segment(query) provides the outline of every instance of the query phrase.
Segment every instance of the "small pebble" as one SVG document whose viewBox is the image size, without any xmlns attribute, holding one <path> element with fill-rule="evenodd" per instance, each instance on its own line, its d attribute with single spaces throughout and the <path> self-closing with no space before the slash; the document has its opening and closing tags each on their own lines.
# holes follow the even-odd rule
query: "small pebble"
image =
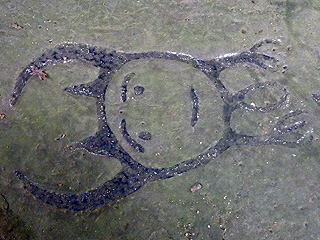
<svg viewBox="0 0 320 240">
<path fill-rule="evenodd" d="M 190 189 L 192 193 L 193 193 L 201 189 L 203 188 L 201 187 L 203 187 L 201 183 L 197 183 L 193 185 L 193 187 L 192 185 Z"/>
<path fill-rule="evenodd" d="M 2 113 L 0 113 L 0 120 L 2 120 L 6 118 L 6 114 Z"/>
<path fill-rule="evenodd" d="M 11 23 L 11 27 L 17 29 L 18 30 L 22 29 L 22 26 L 17 23 L 13 23 L 12 25 Z"/>
</svg>

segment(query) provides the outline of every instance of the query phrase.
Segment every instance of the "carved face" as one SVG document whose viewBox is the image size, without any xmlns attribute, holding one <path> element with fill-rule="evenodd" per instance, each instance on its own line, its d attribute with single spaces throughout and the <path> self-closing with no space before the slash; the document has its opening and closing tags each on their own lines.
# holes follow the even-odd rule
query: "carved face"
<svg viewBox="0 0 320 240">
<path fill-rule="evenodd" d="M 115 74 L 107 89 L 106 96 L 106 109 L 108 121 L 112 130 L 123 147 L 135 160 L 148 167 L 166 167 L 196 156 L 215 144 L 221 137 L 223 128 L 221 96 L 207 77 L 197 69 L 183 63 L 167 60 L 139 60 L 128 63 Z M 139 145 L 134 144 L 123 131 L 124 127 L 131 139 Z"/>
<path fill-rule="evenodd" d="M 292 110 L 288 113 L 277 117 L 271 132 L 255 135 L 249 135 L 235 131 L 231 123 L 232 114 L 239 109 L 258 113 L 268 113 L 287 105 L 288 91 L 274 82 L 257 82 L 235 93 L 230 93 L 218 77 L 221 72 L 237 64 L 249 62 L 265 69 L 274 65 L 264 63 L 268 61 L 276 62 L 275 58 L 255 51 L 264 44 L 275 42 L 267 39 L 256 44 L 247 51 L 237 54 L 229 54 L 214 60 L 206 61 L 183 54 L 154 52 L 127 54 L 113 52 L 107 54 L 106 50 L 82 45 L 68 44 L 49 51 L 28 65 L 18 78 L 9 103 L 13 106 L 21 94 L 25 84 L 31 76 L 33 66 L 40 67 L 47 63 L 55 63 L 67 57 L 74 59 L 85 59 L 101 69 L 98 78 L 92 82 L 65 88 L 66 91 L 76 95 L 83 95 L 96 98 L 99 128 L 96 134 L 76 143 L 72 147 L 85 149 L 94 154 L 113 156 L 121 161 L 122 171 L 117 173 L 114 178 L 99 187 L 81 194 L 61 194 L 49 191 L 35 184 L 19 171 L 16 172 L 17 177 L 24 182 L 25 187 L 39 199 L 51 205 L 76 211 L 93 209 L 129 195 L 142 187 L 147 182 L 167 179 L 208 163 L 231 147 L 245 145 L 255 146 L 264 145 L 280 145 L 290 147 L 296 147 L 304 142 L 312 140 L 312 135 L 308 138 L 309 131 L 302 133 L 298 132 L 305 126 L 306 121 L 291 121 L 302 114 L 303 110 Z M 256 101 L 250 102 L 250 94 L 270 87 L 278 88 L 284 94 L 273 104 L 265 102 L 265 106 L 257 106 Z M 297 133 L 294 138 L 287 140 L 291 133 Z M 190 65 L 181 64 L 172 60 L 183 62 Z M 200 70 L 208 76 L 201 74 Z"/>
</svg>

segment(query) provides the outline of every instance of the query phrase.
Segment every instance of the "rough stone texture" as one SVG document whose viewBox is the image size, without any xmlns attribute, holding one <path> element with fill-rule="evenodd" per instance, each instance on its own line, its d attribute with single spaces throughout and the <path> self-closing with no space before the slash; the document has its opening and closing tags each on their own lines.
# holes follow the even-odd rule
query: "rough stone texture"
<svg viewBox="0 0 320 240">
<path fill-rule="evenodd" d="M 1 80 L 0 95 L 3 100 L 0 111 L 7 116 L 0 120 L 0 165 L 0 192 L 5 192 L 11 211 L 21 219 L 36 232 L 35 239 L 170 239 L 222 239 L 319 239 L 319 135 L 319 105 L 312 99 L 312 94 L 319 94 L 319 23 L 320 14 L 318 1 L 222 1 L 112 1 L 106 2 L 70 1 L 66 3 L 50 1 L 8 1 L 1 3 L 0 8 L 2 19 L 0 24 Z M 94 211 L 77 214 L 71 211 L 61 211 L 36 199 L 24 189 L 13 173 L 17 169 L 39 184 L 53 191 L 68 194 L 84 192 L 102 185 L 121 171 L 122 167 L 118 160 L 111 156 L 97 156 L 77 150 L 72 151 L 75 142 L 95 135 L 104 119 L 97 119 L 96 100 L 102 93 L 91 89 L 103 89 L 103 85 L 90 85 L 92 81 L 98 78 L 106 81 L 106 75 L 99 68 L 109 69 L 109 63 L 104 60 L 113 49 L 129 53 L 170 51 L 190 54 L 198 59 L 208 60 L 227 53 L 246 51 L 261 39 L 282 39 L 282 44 L 276 46 L 266 45 L 258 50 L 279 59 L 278 66 L 273 72 L 252 66 L 230 68 L 220 75 L 221 81 L 232 94 L 251 86 L 259 86 L 258 90 L 248 92 L 245 97 L 247 110 L 239 108 L 230 115 L 231 127 L 240 134 L 264 135 L 271 132 L 281 116 L 286 116 L 282 131 L 286 132 L 303 125 L 303 131 L 311 131 L 315 139 L 309 144 L 290 149 L 282 146 L 233 146 L 208 164 L 171 179 L 149 183 L 121 201 Z M 70 61 L 63 58 L 64 48 L 59 49 L 56 53 L 47 51 L 64 42 L 86 43 L 92 46 L 99 46 L 98 54 L 88 51 L 84 61 L 95 62 L 94 66 L 76 61 L 44 67 L 50 78 L 41 81 L 35 75 L 26 85 L 15 107 L 9 107 L 9 98 L 16 79 L 25 66 L 45 52 L 61 63 Z M 208 98 L 202 98 L 218 91 L 196 81 L 195 85 L 186 86 L 187 91 L 182 100 L 189 103 L 185 124 L 190 127 L 192 107 L 190 90 L 193 86 L 199 96 L 199 120 L 194 128 L 210 125 L 210 119 L 201 123 L 202 106 L 213 107 Z M 190 152 L 199 154 L 209 146 L 214 146 L 218 141 L 208 144 L 215 129 L 204 127 L 197 134 L 204 137 L 203 143 L 183 135 L 183 144 L 169 136 L 169 143 L 161 146 L 198 146 Z M 115 101 L 106 112 L 114 114 L 114 126 L 119 126 L 122 115 L 130 116 L 134 119 L 154 104 L 153 99 L 143 107 L 128 101 L 128 106 L 136 106 L 135 113 L 119 107 L 121 94 L 117 93 Z M 151 166 L 169 166 L 190 155 L 188 151 L 179 152 L 171 148 L 172 162 L 158 156 Z M 145 119 L 145 130 L 128 121 L 127 126 L 129 134 L 138 141 L 137 133 L 160 128 L 147 121 L 159 117 L 153 115 Z M 289 96 L 281 107 L 263 114 L 264 109 L 272 108 L 272 103 L 282 101 L 287 90 Z M 192 194 L 189 188 L 196 182 L 201 182 L 204 188 Z M 151 132 L 153 139 L 144 143 L 147 150 L 158 145 L 152 141 L 158 137 Z M 286 90 L 276 87 L 262 87 L 261 82 L 275 82 Z M 299 138 L 299 134 L 288 134 L 285 140 L 292 141 Z M 40 68 L 47 54 L 32 64 Z M 125 75 L 132 72 L 130 68 L 126 73 L 118 72 L 121 85 Z M 161 102 L 174 106 L 174 97 Z M 191 78 L 203 79 L 189 71 Z M 299 114 L 290 111 L 296 109 L 305 110 Z M 138 97 L 150 96 L 146 87 L 144 94 Z M 150 157 L 141 160 L 147 165 Z M 135 76 L 128 85 L 132 82 L 139 83 Z M 61 141 L 54 140 L 65 134 Z M 164 85 L 159 90 L 172 87 Z M 202 94 L 198 89 L 207 89 Z M 178 65 L 181 72 L 185 67 Z M 122 135 L 115 132 L 117 139 Z M 67 93 L 79 93 L 75 96 Z"/>
</svg>

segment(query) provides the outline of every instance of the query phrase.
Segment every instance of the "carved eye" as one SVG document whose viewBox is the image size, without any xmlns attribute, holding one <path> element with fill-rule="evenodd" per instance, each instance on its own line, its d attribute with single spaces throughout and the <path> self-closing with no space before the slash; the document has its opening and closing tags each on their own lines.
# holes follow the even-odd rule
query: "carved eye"
<svg viewBox="0 0 320 240">
<path fill-rule="evenodd" d="M 151 133 L 149 132 L 140 132 L 138 136 L 140 139 L 144 140 L 148 141 L 146 140 L 151 140 Z"/>
<path fill-rule="evenodd" d="M 142 95 L 144 92 L 145 88 L 141 86 L 135 86 L 134 89 L 134 94 L 137 95 Z"/>
</svg>

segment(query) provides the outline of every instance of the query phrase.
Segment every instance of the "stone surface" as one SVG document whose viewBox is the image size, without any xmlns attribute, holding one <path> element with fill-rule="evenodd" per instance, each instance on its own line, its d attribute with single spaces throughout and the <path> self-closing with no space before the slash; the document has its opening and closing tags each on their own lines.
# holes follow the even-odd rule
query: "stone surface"
<svg viewBox="0 0 320 240">
<path fill-rule="evenodd" d="M 2 100 L 0 112 L 7 117 L 0 120 L 0 192 L 4 193 L 12 211 L 12 216 L 17 215 L 34 234 L 34 239 L 152 239 L 157 238 L 172 239 L 253 239 L 319 239 L 319 171 L 319 107 L 310 94 L 319 94 L 319 23 L 320 14 L 318 1 L 221 1 L 185 1 L 70 1 L 66 2 L 48 1 L 7 1 L 0 3 L 0 11 L 2 18 L 0 25 L 1 77 L 0 96 Z M 295 121 L 307 121 L 304 130 L 311 131 L 314 138 L 310 144 L 291 149 L 281 146 L 233 146 L 207 165 L 167 180 L 150 183 L 117 203 L 84 213 L 60 210 L 34 198 L 24 189 L 14 173 L 18 169 L 40 185 L 60 193 L 82 192 L 98 187 L 115 176 L 123 168 L 118 160 L 111 157 L 93 155 L 79 150 L 71 151 L 68 146 L 86 137 L 94 135 L 98 129 L 95 99 L 68 94 L 64 88 L 93 81 L 99 75 L 99 69 L 80 62 L 74 62 L 45 67 L 49 77 L 43 81 L 34 76 L 23 91 L 20 100 L 13 108 L 9 106 L 8 100 L 16 79 L 25 66 L 48 49 L 65 42 L 85 43 L 105 49 L 123 51 L 127 53 L 156 51 L 186 53 L 198 58 L 207 60 L 229 53 L 246 51 L 261 39 L 282 39 L 282 44 L 274 46 L 266 45 L 260 51 L 279 58 L 278 67 L 272 71 L 260 69 L 251 65 L 231 68 L 220 75 L 221 80 L 232 94 L 258 82 L 275 81 L 288 90 L 289 96 L 285 106 L 267 114 L 240 109 L 234 112 L 231 120 L 233 129 L 244 134 L 263 134 L 272 130 L 278 119 L 292 110 L 300 109 L 306 112 L 295 117 Z M 199 119 L 195 126 L 195 132 L 186 131 L 181 139 L 184 152 L 169 148 L 174 158 L 161 158 L 166 151 L 152 159 L 148 157 L 141 160 L 144 164 L 162 167 L 176 163 L 213 145 L 223 131 L 217 126 L 217 134 L 214 129 L 218 121 L 211 119 L 209 115 L 217 112 L 214 105 L 217 89 L 204 82 L 205 78 L 191 70 L 188 65 L 178 65 L 174 69 L 193 85 L 185 87 L 184 99 L 171 97 L 182 88 L 173 81 L 169 85 L 151 86 L 158 90 L 173 89 L 165 95 L 179 105 L 189 101 L 188 110 L 178 112 L 190 128 L 192 105 L 189 91 L 193 86 L 199 98 Z M 105 109 L 115 119 L 110 119 L 112 128 L 118 129 L 122 114 L 128 116 L 127 123 L 128 132 L 137 142 L 139 133 L 148 129 L 141 129 L 139 124 L 144 120 L 150 129 L 152 140 L 144 142 L 146 150 L 159 145 L 151 142 L 157 137 L 152 130 L 161 130 L 161 125 L 152 120 L 155 102 L 148 102 L 150 108 L 144 108 L 150 87 L 137 82 L 140 78 L 132 77 L 128 84 L 126 104 L 137 111 L 126 111 L 121 106 L 121 95 L 110 90 L 120 88 L 125 75 L 137 68 L 128 66 L 128 71 L 124 68 L 118 72 L 119 86 L 111 85 L 106 99 L 115 97 L 113 103 Z M 265 106 L 280 99 L 283 91 L 270 88 L 261 88 L 248 94 L 246 100 L 248 107 Z M 192 194 L 189 187 L 200 181 L 204 188 Z M 142 95 L 134 95 L 133 88 L 138 85 L 146 88 Z M 176 145 L 173 131 L 168 144 L 161 146 Z M 151 76 L 150 62 L 146 62 L 149 68 L 139 67 Z M 288 141 L 298 138 L 295 134 L 286 136 Z M 176 127 L 174 120 L 165 131 Z M 147 117 L 139 118 L 144 112 Z M 203 113 L 201 106 L 207 106 Z M 294 123 L 288 120 L 287 125 Z"/>
</svg>

